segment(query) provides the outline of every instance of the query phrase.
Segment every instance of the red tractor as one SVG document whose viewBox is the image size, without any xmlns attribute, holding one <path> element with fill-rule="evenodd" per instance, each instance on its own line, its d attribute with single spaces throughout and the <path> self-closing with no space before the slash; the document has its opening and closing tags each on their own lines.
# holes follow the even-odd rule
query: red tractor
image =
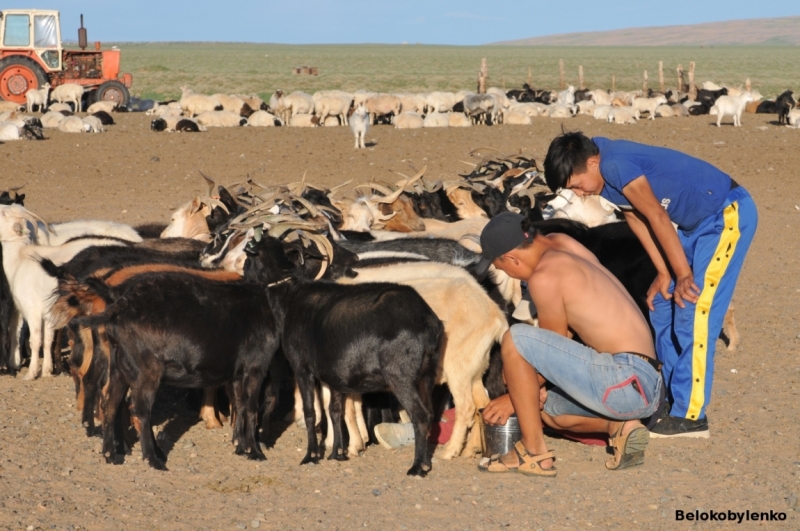
<svg viewBox="0 0 800 531">
<path fill-rule="evenodd" d="M 128 89 L 132 83 L 132 74 L 126 73 L 120 74 L 120 49 L 101 50 L 99 41 L 95 43 L 95 50 L 86 50 L 87 45 L 86 32 L 81 14 L 81 27 L 79 31 L 79 50 L 67 50 L 62 47 L 59 12 L 47 10 L 1 10 L 0 15 L 0 98 L 22 104 L 26 102 L 25 94 L 30 89 L 38 89 L 48 82 L 52 88 L 65 83 L 76 83 L 84 86 L 90 103 L 94 101 L 113 101 L 122 106 L 128 105 L 130 97 Z"/>
</svg>

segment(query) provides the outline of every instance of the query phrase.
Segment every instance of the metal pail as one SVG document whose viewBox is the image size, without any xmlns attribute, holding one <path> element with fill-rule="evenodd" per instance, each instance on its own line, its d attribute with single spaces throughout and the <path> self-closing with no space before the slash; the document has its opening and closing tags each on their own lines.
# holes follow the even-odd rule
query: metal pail
<svg viewBox="0 0 800 531">
<path fill-rule="evenodd" d="M 513 447 L 517 441 L 521 440 L 522 435 L 516 415 L 511 415 L 504 426 L 498 426 L 488 425 L 483 421 L 482 410 L 479 411 L 480 420 L 481 438 L 483 453 L 483 457 L 490 457 L 497 454 L 502 455 L 509 452 Z"/>
</svg>

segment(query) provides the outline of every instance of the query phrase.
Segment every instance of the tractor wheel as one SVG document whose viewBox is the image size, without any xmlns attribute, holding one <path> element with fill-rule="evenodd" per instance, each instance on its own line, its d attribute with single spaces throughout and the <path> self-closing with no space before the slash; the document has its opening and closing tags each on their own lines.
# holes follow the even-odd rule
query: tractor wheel
<svg viewBox="0 0 800 531">
<path fill-rule="evenodd" d="M 94 100 L 98 102 L 101 101 L 112 101 L 118 104 L 118 106 L 127 106 L 130 99 L 130 95 L 126 87 L 121 82 L 112 80 L 113 81 L 107 81 L 101 84 L 94 95 Z"/>
<path fill-rule="evenodd" d="M 3 100 L 16 102 L 22 104 L 26 103 L 26 94 L 29 89 L 38 89 L 49 81 L 43 69 L 35 62 L 27 57 L 19 56 L 10 56 L 0 60 L 0 96 Z"/>
</svg>

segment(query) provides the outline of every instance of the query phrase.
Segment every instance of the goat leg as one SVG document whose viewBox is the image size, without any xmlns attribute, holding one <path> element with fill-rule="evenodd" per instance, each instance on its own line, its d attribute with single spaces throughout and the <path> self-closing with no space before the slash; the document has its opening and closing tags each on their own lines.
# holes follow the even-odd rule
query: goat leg
<svg viewBox="0 0 800 531">
<path fill-rule="evenodd" d="M 243 416 L 246 415 L 244 439 L 246 444 L 248 459 L 255 460 L 267 460 L 261 449 L 259 440 L 257 436 L 257 430 L 259 399 L 259 395 L 264 378 L 264 369 L 252 367 L 249 370 L 245 368 L 245 376 L 243 384 L 243 400 L 245 407 L 245 411 Z"/>
<path fill-rule="evenodd" d="M 103 417 L 103 444 L 102 449 L 106 462 L 110 464 L 121 464 L 122 460 L 117 453 L 117 448 L 115 444 L 115 420 L 117 416 L 117 410 L 125 395 L 128 389 L 128 385 L 121 374 L 117 371 L 112 371 L 110 375 L 110 380 L 108 386 L 109 390 L 108 394 L 103 403 L 104 410 Z"/>
<path fill-rule="evenodd" d="M 319 459 L 319 447 L 316 434 L 314 405 L 315 399 L 313 375 L 307 371 L 301 371 L 298 367 L 293 367 L 295 370 L 295 379 L 301 395 L 308 440 L 307 452 L 300 464 L 317 463 Z"/>
<path fill-rule="evenodd" d="M 430 406 L 432 399 L 433 380 L 434 375 L 430 378 L 431 382 L 420 382 L 420 389 L 415 388 L 413 382 L 389 382 L 400 404 L 409 414 L 412 420 L 415 438 L 415 458 L 412 467 L 407 471 L 407 475 L 424 477 L 432 467 L 427 445 L 427 439 L 431 418 Z"/>
<path fill-rule="evenodd" d="M 330 454 L 328 460 L 335 460 L 344 461 L 348 459 L 344 451 L 342 427 L 342 420 L 344 401 L 344 394 L 332 389 L 330 391 L 330 402 L 329 407 L 331 423 L 328 427 L 329 430 L 333 429 L 334 438 Z"/>
<path fill-rule="evenodd" d="M 167 470 L 164 461 L 160 459 L 157 453 L 159 449 L 152 429 L 151 417 L 153 404 L 157 390 L 160 376 L 153 378 L 141 375 L 135 385 L 131 385 L 131 396 L 134 407 L 134 412 L 141 424 L 140 442 L 143 459 L 147 461 L 150 466 L 158 470 Z"/>
</svg>

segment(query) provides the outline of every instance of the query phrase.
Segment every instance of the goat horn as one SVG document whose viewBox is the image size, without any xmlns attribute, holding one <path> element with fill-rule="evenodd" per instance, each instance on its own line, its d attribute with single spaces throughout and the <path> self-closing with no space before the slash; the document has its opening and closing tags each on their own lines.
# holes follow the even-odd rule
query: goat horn
<svg viewBox="0 0 800 531">
<path fill-rule="evenodd" d="M 295 193 L 300 197 L 305 190 L 306 186 L 305 179 L 306 181 L 307 170 L 305 170 L 302 178 L 300 183 L 298 191 Z"/>
<path fill-rule="evenodd" d="M 404 191 L 405 191 L 403 186 L 399 187 L 394 193 L 385 197 L 379 198 L 375 201 L 378 203 L 390 204 L 395 202 Z"/>
<path fill-rule="evenodd" d="M 469 165 L 473 167 L 477 167 L 477 164 L 471 163 L 472 162 L 463 161 L 459 161 L 465 164 Z"/>
<path fill-rule="evenodd" d="M 359 189 L 363 188 L 375 190 L 382 193 L 386 196 L 390 196 L 393 192 L 388 188 L 378 184 L 374 183 L 365 183 L 367 184 L 362 184 L 355 187 L 355 189 Z"/>
<path fill-rule="evenodd" d="M 201 200 L 201 202 L 211 206 L 213 211 L 213 207 L 218 207 L 225 211 L 225 212 L 229 214 L 229 210 L 225 204 L 218 200 L 209 197 Z"/>
<path fill-rule="evenodd" d="M 38 227 L 37 222 L 41 222 L 47 229 L 51 234 L 56 234 L 56 231 L 44 220 L 40 217 L 33 213 L 23 208 L 23 212 L 22 217 L 33 224 L 35 233 L 38 234 Z"/>
<path fill-rule="evenodd" d="M 312 233 L 305 235 L 308 239 L 322 246 L 321 250 L 327 259 L 323 263 L 320 270 L 314 280 L 319 280 L 325 273 L 329 264 L 333 259 L 334 253 L 332 245 L 326 237 L 320 234 Z"/>
<path fill-rule="evenodd" d="M 292 200 L 297 202 L 304 206 L 313 217 L 321 216 L 321 212 L 309 201 L 299 196 L 290 196 Z"/>
<path fill-rule="evenodd" d="M 328 198 L 332 200 L 332 198 L 338 190 L 350 184 L 353 180 L 352 178 L 344 183 L 334 187 L 330 189 L 330 191 L 327 195 Z"/>
<path fill-rule="evenodd" d="M 198 170 L 198 171 L 203 178 L 207 185 L 208 185 L 209 189 L 208 195 L 210 196 L 213 194 L 214 188 L 216 184 L 214 180 L 205 175 L 202 171 Z"/>
</svg>

